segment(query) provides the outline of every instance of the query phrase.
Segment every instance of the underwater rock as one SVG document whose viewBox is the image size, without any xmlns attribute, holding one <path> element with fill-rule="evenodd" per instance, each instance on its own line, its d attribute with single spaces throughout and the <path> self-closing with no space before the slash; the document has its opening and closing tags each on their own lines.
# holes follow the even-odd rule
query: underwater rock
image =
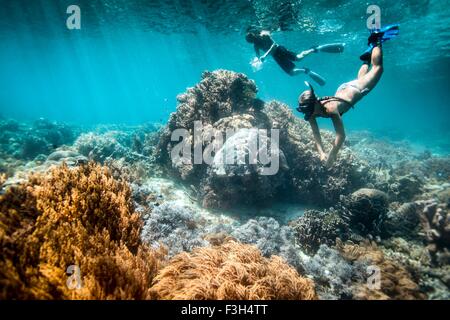
<svg viewBox="0 0 450 320">
<path fill-rule="evenodd" d="M 88 163 L 88 159 L 85 157 L 74 151 L 70 150 L 59 150 L 50 154 L 45 160 L 46 161 L 50 163 L 54 163 L 59 164 L 63 162 L 65 163 L 69 166 L 75 166 L 80 164 L 84 164 Z"/>
<path fill-rule="evenodd" d="M 340 209 L 341 215 L 348 224 L 351 230 L 365 237 L 369 235 L 375 236 L 381 234 L 388 211 L 388 196 L 382 191 L 374 189 L 361 189 L 348 196 L 341 196 Z"/>
<path fill-rule="evenodd" d="M 183 94 L 179 95 L 177 111 L 171 114 L 168 125 L 160 132 L 159 144 L 155 155 L 159 162 L 174 176 L 188 184 L 195 186 L 203 206 L 211 208 L 224 208 L 242 204 L 255 205 L 264 205 L 279 197 L 293 199 L 300 202 L 327 204 L 332 205 L 338 200 L 340 195 L 349 193 L 365 185 L 369 178 L 368 172 L 369 167 L 357 159 L 347 147 L 343 149 L 335 165 L 328 169 L 322 164 L 315 149 L 311 130 L 306 122 L 294 116 L 287 106 L 277 102 L 265 103 L 256 98 L 257 89 L 255 83 L 242 74 L 224 70 L 218 70 L 213 72 L 205 72 L 200 83 Z M 218 160 L 222 153 L 237 146 L 241 147 L 243 159 L 249 156 L 245 148 L 249 142 L 256 141 L 251 131 L 238 132 L 236 136 L 226 135 L 228 129 L 249 129 L 254 128 L 269 130 L 278 129 L 280 134 L 279 151 L 272 155 L 279 159 L 279 169 L 274 174 L 266 175 L 257 174 L 265 167 L 260 163 L 252 164 L 223 165 L 218 161 L 214 161 L 214 165 L 209 166 L 204 162 L 195 165 L 193 154 L 188 162 L 181 159 L 171 159 L 171 153 L 180 141 L 171 141 L 172 132 L 177 129 L 187 129 L 187 135 L 183 139 L 183 143 L 191 149 L 201 147 L 207 150 L 212 149 L 221 138 L 224 143 L 223 148 L 216 151 L 214 160 Z M 325 131 L 323 136 L 326 147 L 331 147 L 335 136 Z M 204 129 L 200 136 L 195 136 L 195 121 L 200 121 Z"/>
<path fill-rule="evenodd" d="M 290 225 L 294 231 L 296 239 L 296 244 L 306 252 L 312 254 L 313 254 L 319 249 L 321 245 L 326 245 L 331 246 L 335 244 L 337 238 L 344 239 L 348 238 L 348 227 L 337 211 L 331 209 L 326 211 L 310 210 L 305 211 L 304 215 L 296 220 L 291 222 Z"/>
<path fill-rule="evenodd" d="M 312 300 L 317 298 L 312 280 L 301 277 L 295 270 L 278 257 L 264 258 L 255 246 L 241 244 L 234 241 L 229 241 L 219 246 L 194 249 L 192 253 L 183 253 L 172 258 L 167 267 L 161 270 L 155 280 L 155 284 L 152 288 L 153 295 L 158 299 L 189 300 L 193 299 L 200 300 L 266 300 L 271 299 L 280 300 Z"/>
<path fill-rule="evenodd" d="M 60 161 L 64 159 L 71 158 L 75 158 L 80 156 L 81 155 L 73 151 L 67 150 L 60 150 L 54 152 L 47 157 L 47 160 L 56 162 Z"/>
</svg>

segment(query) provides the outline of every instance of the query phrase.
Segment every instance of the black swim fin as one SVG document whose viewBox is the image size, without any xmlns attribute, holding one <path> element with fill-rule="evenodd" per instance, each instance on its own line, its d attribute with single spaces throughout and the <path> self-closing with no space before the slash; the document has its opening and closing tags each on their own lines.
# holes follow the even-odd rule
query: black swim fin
<svg viewBox="0 0 450 320">
<path fill-rule="evenodd" d="M 371 31 L 371 34 L 368 39 L 368 43 L 369 47 L 360 57 L 361 60 L 365 62 L 370 63 L 372 51 L 376 46 L 380 46 L 383 43 L 394 38 L 399 35 L 399 24 L 393 24 L 379 30 L 375 30 Z"/>
<path fill-rule="evenodd" d="M 370 45 L 369 44 L 369 48 L 360 56 L 360 60 L 361 60 L 366 63 L 369 63 L 370 65 L 371 60 L 372 52 L 375 47 L 376 46 Z"/>
<path fill-rule="evenodd" d="M 370 35 L 368 41 L 368 45 L 370 46 L 371 45 L 375 46 L 379 45 L 384 42 L 394 38 L 399 35 L 399 24 L 393 24 L 379 30 L 373 30 Z"/>
<path fill-rule="evenodd" d="M 310 76 L 311 80 L 312 79 L 321 86 L 323 86 L 326 84 L 326 80 L 321 76 L 315 72 L 308 68 L 304 67 L 303 69 L 306 74 Z"/>
</svg>

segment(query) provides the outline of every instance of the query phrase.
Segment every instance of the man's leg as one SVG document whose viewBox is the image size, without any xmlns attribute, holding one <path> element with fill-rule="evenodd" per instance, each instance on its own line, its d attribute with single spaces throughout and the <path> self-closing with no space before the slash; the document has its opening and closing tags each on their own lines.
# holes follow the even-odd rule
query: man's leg
<svg viewBox="0 0 450 320">
<path fill-rule="evenodd" d="M 288 73 L 292 76 L 296 76 L 301 74 L 305 74 L 307 73 L 305 69 L 302 69 L 296 68 L 292 70 Z"/>
<path fill-rule="evenodd" d="M 300 74 L 306 74 L 310 76 L 315 82 L 322 86 L 326 85 L 326 81 L 322 76 L 317 73 L 313 71 L 308 68 L 294 68 L 290 73 L 291 76 L 296 76 Z"/>
<path fill-rule="evenodd" d="M 365 89 L 372 90 L 377 84 L 381 78 L 384 70 L 383 67 L 383 55 L 381 47 L 379 45 L 373 49 L 371 58 L 372 68 L 367 73 L 363 75 L 358 79 L 358 83 L 361 89 Z M 360 70 L 361 74 L 365 71 L 364 70 Z"/>
<path fill-rule="evenodd" d="M 311 50 L 306 50 L 296 55 L 296 59 L 297 61 L 301 61 L 303 59 L 307 56 L 311 54 L 316 52 L 316 50 L 314 49 L 309 49 Z"/>
</svg>

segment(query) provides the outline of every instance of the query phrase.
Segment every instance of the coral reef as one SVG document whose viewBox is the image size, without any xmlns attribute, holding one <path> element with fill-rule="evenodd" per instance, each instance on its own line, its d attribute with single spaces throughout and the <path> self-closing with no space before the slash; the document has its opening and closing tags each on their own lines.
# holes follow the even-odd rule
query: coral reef
<svg viewBox="0 0 450 320">
<path fill-rule="evenodd" d="M 392 201 L 407 202 L 411 202 L 417 200 L 426 200 L 433 197 L 429 195 L 424 195 L 426 190 L 441 189 L 443 184 L 448 183 L 450 175 L 450 160 L 449 156 L 434 155 L 429 151 L 419 152 L 415 151 L 413 147 L 405 141 L 399 142 L 388 141 L 387 139 L 376 138 L 374 135 L 367 132 L 350 134 L 348 140 L 351 146 L 353 152 L 370 165 L 371 169 L 369 173 L 371 177 L 371 182 L 375 188 L 379 189 L 387 193 Z M 448 191 L 444 191 L 442 196 L 448 198 Z"/>
<path fill-rule="evenodd" d="M 196 186 L 204 207 L 230 207 L 236 204 L 246 203 L 251 204 L 261 203 L 273 198 L 282 181 L 279 174 L 270 177 L 257 174 L 262 167 L 261 163 L 253 165 L 232 165 L 225 167 L 220 164 L 219 158 L 228 149 L 236 147 L 243 157 L 248 156 L 245 144 L 259 137 L 251 131 L 238 131 L 242 129 L 259 128 L 268 128 L 267 118 L 260 108 L 261 103 L 256 98 L 257 89 L 253 81 L 249 80 L 245 75 L 223 70 L 212 72 L 205 72 L 202 76 L 202 80 L 197 86 L 178 96 L 178 103 L 177 112 L 171 114 L 168 124 L 161 134 L 157 157 L 165 165 L 168 170 L 185 181 Z M 184 138 L 184 143 L 194 147 L 199 146 L 206 150 L 216 147 L 216 142 L 223 137 L 234 140 L 224 144 L 221 149 L 215 150 L 214 163 L 211 167 L 204 162 L 194 165 L 194 158 L 192 154 L 190 164 L 182 161 L 176 162 L 170 155 L 177 142 L 171 141 L 171 134 L 176 129 L 189 129 L 189 136 Z M 194 121 L 200 121 L 203 127 L 200 137 L 194 137 Z M 238 134 L 230 138 L 230 130 L 236 130 Z M 243 132 L 244 136 L 238 137 Z"/>
<path fill-rule="evenodd" d="M 74 145 L 78 152 L 91 160 L 103 163 L 106 159 L 111 158 L 116 159 L 125 157 L 127 155 L 128 149 L 119 142 L 124 134 L 120 132 L 114 131 L 109 131 L 102 134 L 90 132 L 89 133 L 85 133 L 79 136 Z"/>
<path fill-rule="evenodd" d="M 153 295 L 161 299 L 185 299 L 208 300 L 216 299 L 235 300 L 254 300 L 258 299 L 307 300 L 316 299 L 316 295 L 313 282 L 298 275 L 295 270 L 278 257 L 264 258 L 254 246 L 244 245 L 234 241 L 229 241 L 219 246 L 195 249 L 191 254 L 183 253 L 175 256 L 165 268 L 160 271 L 155 280 L 155 284 L 152 288 Z"/>
<path fill-rule="evenodd" d="M 36 164 L 41 163 L 45 160 L 47 156 L 58 148 L 70 144 L 74 141 L 78 128 L 64 124 L 54 123 L 44 119 L 40 119 L 32 123 L 20 123 L 14 120 L 8 119 L 0 120 L 0 173 L 6 173 L 9 177 L 13 176 L 16 172 L 20 171 L 23 166 L 30 166 L 28 161 L 33 160 Z"/>
<path fill-rule="evenodd" d="M 187 183 L 195 186 L 204 207 L 213 208 L 225 208 L 243 204 L 254 205 L 264 205 L 279 197 L 290 198 L 300 202 L 332 204 L 341 195 L 355 190 L 367 182 L 367 167 L 354 156 L 349 149 L 345 148 L 334 166 L 328 169 L 321 163 L 314 148 L 311 130 L 306 122 L 295 117 L 287 106 L 276 102 L 266 104 L 256 98 L 257 89 L 254 82 L 248 79 L 245 75 L 224 70 L 219 70 L 212 72 L 205 72 L 200 83 L 183 94 L 179 95 L 177 111 L 171 114 L 168 125 L 161 131 L 159 144 L 155 155 L 160 163 L 173 175 Z M 269 130 L 274 129 L 280 130 L 280 144 L 277 153 L 272 155 L 279 159 L 279 169 L 276 174 L 266 175 L 258 174 L 264 167 L 263 163 L 227 165 L 216 164 L 223 153 L 233 148 L 238 149 L 236 157 L 248 158 L 248 145 L 256 140 L 255 130 L 239 131 L 234 135 L 226 136 L 228 129 L 248 129 L 254 128 Z M 191 149 L 201 147 L 205 150 L 213 149 L 219 140 L 225 137 L 223 148 L 216 150 L 213 166 L 208 166 L 205 162 L 196 165 L 192 154 L 190 159 L 172 159 L 170 155 L 180 141 L 171 141 L 172 132 L 177 129 L 186 129 L 189 133 L 183 140 L 184 145 Z M 196 120 L 203 124 L 203 131 L 200 137 L 194 136 Z M 324 133 L 324 141 L 329 148 L 333 140 L 331 133 Z M 271 140 L 267 136 L 265 142 L 268 147 Z M 264 140 L 259 135 L 259 143 Z"/>
<path fill-rule="evenodd" d="M 381 250 L 374 243 L 363 243 L 359 245 L 348 243 L 337 242 L 337 248 L 346 259 L 352 262 L 362 262 L 375 266 L 380 269 L 381 275 L 381 282 L 379 291 L 369 287 L 366 283 L 358 285 L 354 287 L 354 298 L 364 300 L 385 300 L 389 299 L 398 300 L 409 300 L 424 299 L 427 297 L 420 292 L 420 288 L 406 269 L 397 263 L 386 258 Z"/>
<path fill-rule="evenodd" d="M 0 299 L 359 299 L 450 299 L 450 243 L 448 206 L 450 202 L 450 157 L 423 151 L 405 141 L 391 141 L 368 132 L 351 132 L 334 165 L 328 168 L 321 162 L 316 151 L 309 124 L 295 116 L 290 107 L 277 101 L 265 102 L 258 99 L 256 84 L 243 74 L 222 70 L 204 73 L 200 82 L 178 97 L 178 106 L 166 126 L 147 124 L 137 126 L 107 125 L 79 128 L 42 119 L 29 124 L 0 118 Z M 191 148 L 190 163 L 170 157 L 181 145 L 170 139 L 175 129 L 186 129 L 181 144 Z M 251 163 L 251 146 L 256 146 L 259 154 L 267 147 L 276 147 L 266 155 L 279 163 L 266 163 L 262 157 Z M 381 286 L 379 290 L 369 286 L 370 272 L 375 266 L 381 271 Z M 325 149 L 331 148 L 335 135 L 325 129 L 322 133 Z M 195 163 L 195 151 L 211 156 L 209 162 Z M 271 174 L 263 175 L 272 164 L 280 168 Z M 203 130 L 196 136 L 196 121 L 202 124 Z M 277 135 L 269 130 L 278 130 L 279 141 L 270 139 Z"/>
<path fill-rule="evenodd" d="M 418 213 L 418 209 L 416 203 L 412 202 L 408 202 L 410 203 L 405 203 L 396 209 L 389 212 L 384 223 L 383 230 L 390 236 L 404 237 L 402 238 L 413 240 L 418 238 L 420 229 L 420 217 Z"/>
<path fill-rule="evenodd" d="M 44 119 L 40 119 L 31 124 L 22 124 L 12 120 L 2 120 L 0 124 L 0 150 L 5 153 L 10 155 L 17 159 L 22 159 L 31 160 L 41 154 L 47 155 L 60 146 L 70 144 L 74 141 L 76 128 L 64 124 L 54 123 Z"/>
<path fill-rule="evenodd" d="M 290 225 L 294 230 L 296 243 L 299 246 L 307 253 L 314 253 L 319 249 L 321 245 L 326 245 L 333 246 L 337 238 L 346 239 L 348 236 L 348 227 L 337 211 L 333 210 L 323 211 L 313 210 L 309 210 L 304 213 L 304 215 L 296 220 L 291 222 Z"/>
<path fill-rule="evenodd" d="M 435 201 L 431 200 L 432 201 L 420 201 L 416 203 L 421 210 L 420 218 L 423 229 L 425 233 L 426 241 L 429 243 L 428 248 L 435 262 L 436 262 L 442 265 L 446 265 L 450 264 L 450 214 L 448 208 L 448 204 L 439 204 Z"/>
<path fill-rule="evenodd" d="M 295 238 L 293 229 L 288 226 L 282 226 L 274 218 L 258 217 L 257 218 L 248 220 L 247 222 L 237 227 L 234 227 L 232 231 L 224 229 L 233 237 L 245 244 L 255 244 L 265 257 L 269 257 L 273 255 L 277 255 L 283 258 L 292 266 L 299 270 L 300 266 L 299 257 L 299 251 L 295 243 Z"/>
<path fill-rule="evenodd" d="M 416 242 L 408 241 L 402 238 L 393 238 L 383 241 L 383 246 L 379 248 L 383 251 L 384 255 L 392 261 L 395 261 L 399 263 L 407 269 L 415 279 L 419 279 L 418 283 L 422 292 L 426 294 L 428 299 L 433 299 L 446 300 L 450 299 L 450 274 L 449 265 L 437 266 L 432 263 L 431 257 L 427 248 L 423 246 L 421 242 Z"/>
<path fill-rule="evenodd" d="M 331 168 L 327 168 L 321 163 L 315 148 L 311 130 L 308 123 L 293 115 L 289 107 L 276 101 L 265 104 L 264 111 L 270 119 L 271 127 L 280 130 L 280 147 L 283 151 L 290 169 L 284 192 L 288 194 L 294 200 L 323 206 L 335 204 L 339 199 L 340 195 L 349 193 L 367 184 L 370 180 L 369 167 L 355 156 L 349 149 L 344 146 L 336 162 Z M 326 148 L 330 148 L 334 140 L 334 136 L 330 131 L 321 132 L 323 141 Z"/>
<path fill-rule="evenodd" d="M 190 251 L 195 247 L 207 246 L 209 242 L 215 241 L 217 237 L 231 237 L 243 243 L 256 245 L 265 257 L 276 255 L 282 256 L 292 266 L 299 268 L 298 250 L 295 244 L 293 230 L 288 226 L 283 226 L 273 218 L 261 217 L 246 220 L 242 223 L 232 219 L 208 213 L 205 209 L 198 207 L 197 203 L 192 202 L 186 190 L 178 190 L 174 184 L 168 181 L 160 179 L 151 179 L 136 190 L 136 194 L 143 198 L 141 202 L 146 202 L 149 206 L 145 208 L 138 204 L 138 209 L 142 214 L 144 222 L 141 236 L 143 241 L 156 248 L 162 244 L 168 248 L 170 256 L 186 251 Z"/>
<path fill-rule="evenodd" d="M 353 132 L 348 135 L 347 140 L 353 151 L 362 159 L 369 163 L 371 168 L 386 169 L 392 169 L 400 165 L 400 163 L 412 161 L 415 159 L 415 153 L 409 145 L 403 141 L 399 142 L 395 142 L 381 137 L 375 137 L 373 133 L 366 131 L 360 131 L 358 132 Z"/>
<path fill-rule="evenodd" d="M 159 169 L 152 154 L 157 142 L 157 125 L 147 124 L 136 127 L 103 126 L 97 127 L 95 131 L 83 133 L 77 139 L 74 144 L 72 152 L 75 152 L 90 160 L 105 164 L 113 170 L 129 177 L 129 181 L 137 183 L 146 178 L 150 173 L 155 174 L 159 173 Z"/>
<path fill-rule="evenodd" d="M 391 198 L 400 201 L 404 202 L 414 200 L 415 197 L 422 193 L 424 184 L 424 180 L 419 177 L 418 175 L 414 174 L 407 174 L 407 175 L 396 177 L 390 182 L 388 192 Z"/>
<path fill-rule="evenodd" d="M 142 239 L 154 247 L 158 246 L 160 242 L 169 248 L 169 254 L 172 255 L 185 251 L 190 251 L 195 247 L 205 246 L 209 243 L 200 236 L 197 224 L 201 217 L 188 207 L 178 204 L 167 202 L 153 208 L 152 212 L 144 216 L 144 226 L 142 234 Z"/>
<path fill-rule="evenodd" d="M 374 189 L 361 189 L 348 196 L 342 196 L 341 199 L 340 206 L 341 216 L 345 219 L 352 230 L 364 236 L 380 234 L 388 212 L 388 197 L 384 192 Z"/>
<path fill-rule="evenodd" d="M 320 299 L 326 300 L 353 299 L 354 286 L 358 285 L 363 282 L 365 275 L 365 271 L 367 267 L 367 263 L 352 263 L 344 259 L 338 251 L 325 245 L 321 245 L 319 249 L 315 255 L 311 257 L 307 255 L 301 255 L 301 266 L 304 274 L 313 279 L 316 284 L 317 293 Z"/>
<path fill-rule="evenodd" d="M 1 226 L 0 238 L 1 244 L 0 272 L 1 294 L 2 299 L 126 299 L 141 299 L 148 298 L 148 289 L 158 268 L 160 255 L 164 252 L 151 250 L 141 243 L 140 232 L 142 225 L 139 215 L 133 212 L 133 205 L 130 199 L 131 191 L 125 183 L 114 179 L 106 168 L 91 163 L 71 170 L 65 165 L 53 169 L 48 175 L 33 175 L 26 184 L 9 188 L 6 193 L 0 196 Z M 78 266 L 81 271 L 81 289 L 71 290 L 66 282 L 68 278 L 66 271 L 69 266 Z"/>
</svg>

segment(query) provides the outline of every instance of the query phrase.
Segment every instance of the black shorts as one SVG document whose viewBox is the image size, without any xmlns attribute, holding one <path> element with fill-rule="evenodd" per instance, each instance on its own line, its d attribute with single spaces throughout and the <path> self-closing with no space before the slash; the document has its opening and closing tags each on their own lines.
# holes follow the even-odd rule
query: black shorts
<svg viewBox="0 0 450 320">
<path fill-rule="evenodd" d="M 290 74 L 294 70 L 296 66 L 293 61 L 297 60 L 296 54 L 282 46 L 278 46 L 274 51 L 272 55 L 274 59 L 277 63 L 286 73 Z"/>
</svg>

